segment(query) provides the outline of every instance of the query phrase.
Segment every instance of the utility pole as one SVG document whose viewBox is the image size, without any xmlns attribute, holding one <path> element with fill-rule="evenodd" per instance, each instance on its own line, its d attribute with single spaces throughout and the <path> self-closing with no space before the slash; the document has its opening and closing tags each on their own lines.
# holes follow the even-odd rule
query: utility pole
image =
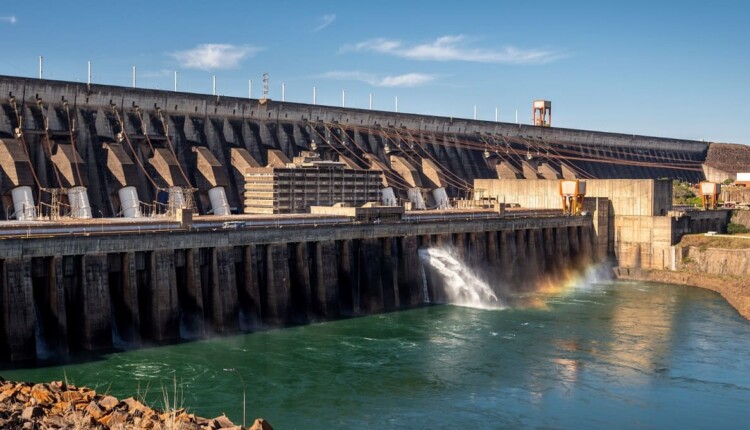
<svg viewBox="0 0 750 430">
<path fill-rule="evenodd" d="M 212 77 L 213 84 L 213 88 L 212 93 L 215 97 L 216 93 L 216 77 L 214 74 Z"/>
<path fill-rule="evenodd" d="M 135 88 L 136 88 L 136 68 L 135 64 L 132 68 L 132 87 Z"/>
<path fill-rule="evenodd" d="M 178 72 L 176 71 L 174 71 L 174 92 L 177 92 L 178 90 Z"/>
<path fill-rule="evenodd" d="M 317 87 L 313 86 L 312 100 L 312 104 L 315 105 L 316 105 L 316 88 Z"/>
<path fill-rule="evenodd" d="M 43 56 L 39 56 L 39 79 L 43 79 Z"/>
</svg>

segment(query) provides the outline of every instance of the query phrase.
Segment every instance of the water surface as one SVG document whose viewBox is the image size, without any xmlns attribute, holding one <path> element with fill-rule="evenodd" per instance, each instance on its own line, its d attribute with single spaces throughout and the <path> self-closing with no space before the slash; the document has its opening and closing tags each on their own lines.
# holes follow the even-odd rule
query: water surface
<svg viewBox="0 0 750 430">
<path fill-rule="evenodd" d="M 6 379 L 41 381 L 65 378 L 123 398 L 139 392 L 160 407 L 163 387 L 171 387 L 175 377 L 183 394 L 182 404 L 201 416 L 215 416 L 225 411 L 234 422 L 241 423 L 243 385 L 246 392 L 248 417 L 265 417 L 276 429 L 443 428 L 741 428 L 750 422 L 750 325 L 714 293 L 696 288 L 626 282 L 585 285 L 562 293 L 530 296 L 524 302 L 534 304 L 515 309 L 485 310 L 446 305 L 360 318 L 106 355 L 87 363 L 2 371 Z"/>
</svg>

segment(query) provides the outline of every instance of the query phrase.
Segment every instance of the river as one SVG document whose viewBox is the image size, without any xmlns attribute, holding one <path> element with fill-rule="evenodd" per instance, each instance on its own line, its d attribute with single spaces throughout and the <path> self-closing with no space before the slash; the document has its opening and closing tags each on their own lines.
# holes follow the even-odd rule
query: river
<svg viewBox="0 0 750 430">
<path fill-rule="evenodd" d="M 247 418 L 264 417 L 277 429 L 452 428 L 661 428 L 738 428 L 750 423 L 750 325 L 715 293 L 695 288 L 630 282 L 580 282 L 567 289 L 523 296 L 515 307 L 487 309 L 443 305 L 339 321 L 89 357 L 86 361 L 29 369 L 7 369 L 0 373 L 5 379 L 39 381 L 64 379 L 121 397 L 139 394 L 160 408 L 165 388 L 174 400 L 173 385 L 176 380 L 178 402 L 199 415 L 212 417 L 225 412 L 236 423 L 242 423 L 243 386 L 246 394 Z"/>
</svg>

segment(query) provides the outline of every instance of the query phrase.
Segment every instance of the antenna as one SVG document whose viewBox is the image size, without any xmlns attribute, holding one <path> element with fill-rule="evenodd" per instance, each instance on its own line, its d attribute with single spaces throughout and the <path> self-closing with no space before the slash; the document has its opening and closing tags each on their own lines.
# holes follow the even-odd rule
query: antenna
<svg viewBox="0 0 750 430">
<path fill-rule="evenodd" d="M 135 64 L 132 68 L 132 87 L 135 88 L 136 88 L 136 68 Z"/>
<path fill-rule="evenodd" d="M 248 80 L 248 98 L 252 98 L 252 79 Z"/>
<path fill-rule="evenodd" d="M 317 87 L 313 86 L 312 103 L 314 106 L 316 103 L 316 88 Z"/>
<path fill-rule="evenodd" d="M 91 61 L 88 61 L 88 76 L 87 83 L 90 87 L 91 83 Z"/>
<path fill-rule="evenodd" d="M 373 97 L 371 92 L 369 95 L 369 110 L 372 110 L 373 101 Z"/>
<path fill-rule="evenodd" d="M 213 74 L 212 79 L 213 86 L 212 93 L 214 95 L 216 95 L 216 76 L 214 75 Z"/>
<path fill-rule="evenodd" d="M 281 84 L 281 101 L 284 102 L 285 100 L 285 84 L 283 81 Z"/>
<path fill-rule="evenodd" d="M 268 98 L 269 87 L 269 75 L 267 72 L 263 74 L 263 95 L 262 99 L 265 100 Z"/>
<path fill-rule="evenodd" d="M 178 90 L 178 72 L 176 71 L 174 71 L 174 92 L 177 92 Z"/>
<path fill-rule="evenodd" d="M 398 110 L 398 96 L 395 96 L 394 103 L 395 101 L 395 111 L 397 114 Z"/>
<path fill-rule="evenodd" d="M 499 110 L 496 106 L 495 111 L 495 122 L 499 122 Z"/>
<path fill-rule="evenodd" d="M 39 56 L 39 79 L 43 79 L 43 56 Z"/>
<path fill-rule="evenodd" d="M 477 107 L 478 106 L 474 105 L 473 110 L 473 119 L 476 120 L 477 118 Z"/>
<path fill-rule="evenodd" d="M 345 101 L 346 91 L 344 90 L 342 90 L 342 107 L 345 107 Z"/>
</svg>

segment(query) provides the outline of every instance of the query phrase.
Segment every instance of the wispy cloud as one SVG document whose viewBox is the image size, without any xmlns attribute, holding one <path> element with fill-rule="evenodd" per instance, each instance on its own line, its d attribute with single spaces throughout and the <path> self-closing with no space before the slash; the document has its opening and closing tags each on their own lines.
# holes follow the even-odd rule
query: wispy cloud
<svg viewBox="0 0 750 430">
<path fill-rule="evenodd" d="M 0 17 L 0 21 L 5 22 L 11 24 L 16 24 L 17 22 L 18 21 L 16 16 L 12 15 L 10 16 L 4 16 Z"/>
<path fill-rule="evenodd" d="M 330 71 L 320 76 L 327 79 L 357 81 L 364 82 L 373 86 L 382 87 L 413 87 L 426 84 L 436 79 L 435 75 L 416 73 L 409 73 L 400 75 L 386 76 L 378 76 L 374 74 L 358 71 Z"/>
<path fill-rule="evenodd" d="M 255 54 L 261 50 L 260 48 L 251 46 L 240 46 L 228 44 L 201 44 L 191 49 L 174 52 L 169 55 L 174 58 L 185 68 L 205 70 L 224 69 L 236 68 L 242 60 Z"/>
<path fill-rule="evenodd" d="M 333 14 L 325 14 L 320 20 L 320 24 L 316 26 L 313 30 L 313 32 L 317 32 L 322 30 L 328 26 L 335 21 L 337 15 Z"/>
<path fill-rule="evenodd" d="M 499 49 L 476 48 L 467 46 L 467 38 L 463 35 L 446 35 L 438 38 L 432 42 L 412 45 L 407 45 L 397 40 L 381 38 L 371 39 L 352 45 L 346 45 L 341 48 L 341 52 L 375 52 L 415 60 L 450 61 L 515 64 L 540 64 L 547 63 L 566 57 L 561 52 L 541 49 L 522 49 L 510 46 L 506 46 Z"/>
</svg>

